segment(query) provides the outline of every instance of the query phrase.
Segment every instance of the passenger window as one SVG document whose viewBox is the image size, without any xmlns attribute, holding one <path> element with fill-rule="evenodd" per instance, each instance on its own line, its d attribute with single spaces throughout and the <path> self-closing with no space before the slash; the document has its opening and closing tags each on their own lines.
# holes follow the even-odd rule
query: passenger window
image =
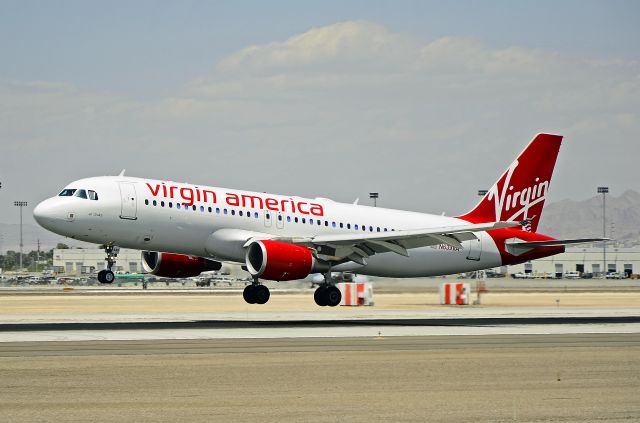
<svg viewBox="0 0 640 423">
<path fill-rule="evenodd" d="M 306 223 L 306 218 L 303 217 L 301 220 L 303 224 Z"/>
<path fill-rule="evenodd" d="M 343 223 L 341 222 L 340 221 L 339 226 L 342 230 L 343 226 Z"/>
<path fill-rule="evenodd" d="M 366 225 L 362 225 L 362 230 L 365 231 L 366 231 Z"/>
<path fill-rule="evenodd" d="M 351 229 L 351 227 L 350 223 L 347 223 L 347 229 Z"/>
<path fill-rule="evenodd" d="M 377 227 L 377 232 L 381 232 L 381 231 L 380 227 Z"/>
<path fill-rule="evenodd" d="M 208 207 L 208 212 L 211 213 L 212 213 L 212 207 Z"/>
<path fill-rule="evenodd" d="M 309 222 L 312 226 L 314 224 L 314 220 L 310 218 L 309 221 Z"/>
<path fill-rule="evenodd" d="M 266 219 L 270 219 L 270 214 L 268 213 L 265 214 Z"/>
<path fill-rule="evenodd" d="M 228 213 L 226 207 L 223 211 L 223 212 L 226 216 L 227 214 Z"/>
<path fill-rule="evenodd" d="M 80 189 L 79 191 L 78 189 L 74 195 L 75 196 L 80 198 L 87 199 L 87 195 L 85 190 L 84 189 Z"/>
<path fill-rule="evenodd" d="M 172 202 L 169 202 L 168 204 L 169 208 L 172 208 L 173 206 Z"/>
<path fill-rule="evenodd" d="M 235 210 L 232 209 L 231 212 L 231 214 L 235 216 Z"/>
<path fill-rule="evenodd" d="M 355 230 L 358 230 L 359 229 L 358 224 L 355 224 L 354 227 Z"/>
<path fill-rule="evenodd" d="M 374 227 L 370 226 L 369 227 L 370 232 L 373 232 L 373 228 Z"/>
<path fill-rule="evenodd" d="M 161 201 L 161 206 L 164 207 L 165 205 L 164 201 Z"/>
<path fill-rule="evenodd" d="M 218 206 L 216 209 L 216 214 L 220 214 L 220 209 Z"/>
<path fill-rule="evenodd" d="M 145 205 L 149 205 L 149 200 L 147 199 L 145 199 Z"/>
<path fill-rule="evenodd" d="M 336 226 L 336 222 L 332 222 L 332 227 L 335 228 Z"/>
<path fill-rule="evenodd" d="M 317 221 L 317 225 L 321 225 L 321 220 L 318 219 Z"/>
<path fill-rule="evenodd" d="M 384 228 L 384 232 L 387 232 L 388 231 L 387 228 Z"/>
<path fill-rule="evenodd" d="M 204 212 L 205 209 L 204 206 L 200 206 L 200 211 L 203 212 Z"/>
<path fill-rule="evenodd" d="M 324 223 L 327 228 L 328 226 L 328 221 L 325 220 Z"/>
<path fill-rule="evenodd" d="M 289 216 L 287 216 L 287 222 L 291 222 L 291 217 Z"/>
<path fill-rule="evenodd" d="M 278 215 L 278 221 L 282 221 L 282 215 Z"/>
<path fill-rule="evenodd" d="M 96 192 L 92 190 L 88 190 L 88 195 L 90 200 L 98 200 L 98 196 Z"/>
<path fill-rule="evenodd" d="M 60 192 L 59 196 L 73 196 L 76 191 L 76 189 L 64 189 L 64 190 Z"/>
<path fill-rule="evenodd" d="M 238 212 L 239 216 L 243 216 L 243 211 L 239 210 L 241 211 Z"/>
<path fill-rule="evenodd" d="M 177 209 L 181 209 L 181 207 L 180 203 L 176 203 L 176 207 Z"/>
<path fill-rule="evenodd" d="M 260 217 L 259 216 L 258 212 L 255 212 L 254 215 L 256 219 Z"/>
<path fill-rule="evenodd" d="M 295 217 L 294 220 L 295 223 L 298 223 L 299 220 L 298 217 Z"/>
<path fill-rule="evenodd" d="M 153 206 L 157 206 L 157 201 L 155 200 L 153 200 L 153 204 L 152 202 Z"/>
</svg>

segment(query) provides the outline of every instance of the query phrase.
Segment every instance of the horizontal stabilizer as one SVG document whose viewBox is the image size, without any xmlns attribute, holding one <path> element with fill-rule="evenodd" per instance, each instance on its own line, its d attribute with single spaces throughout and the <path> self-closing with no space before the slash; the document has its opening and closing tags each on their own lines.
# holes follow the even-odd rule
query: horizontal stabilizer
<svg viewBox="0 0 640 423">
<path fill-rule="evenodd" d="M 578 244 L 606 241 L 610 240 L 606 238 L 586 238 L 584 239 L 555 240 L 536 241 L 528 242 L 515 242 L 509 243 L 509 246 L 523 248 L 530 248 L 543 247 Z"/>
</svg>

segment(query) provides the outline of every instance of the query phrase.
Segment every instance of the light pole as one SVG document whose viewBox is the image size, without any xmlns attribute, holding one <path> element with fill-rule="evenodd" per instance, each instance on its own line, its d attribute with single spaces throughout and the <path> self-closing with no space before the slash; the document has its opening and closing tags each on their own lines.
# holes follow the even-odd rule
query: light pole
<svg viewBox="0 0 640 423">
<path fill-rule="evenodd" d="M 369 194 L 369 198 L 374 200 L 374 207 L 377 207 L 377 200 L 379 197 L 379 193 L 377 192 L 370 192 Z"/>
<path fill-rule="evenodd" d="M 597 187 L 597 192 L 602 194 L 603 206 L 603 238 L 606 238 L 606 195 L 609 191 L 609 187 L 599 186 L 601 187 Z M 606 278 L 607 269 L 606 260 L 606 241 L 603 241 L 602 245 L 603 247 L 603 274 Z"/>
<path fill-rule="evenodd" d="M 19 207 L 20 209 L 20 247 L 19 264 L 19 268 L 21 272 L 23 265 L 23 227 L 22 212 L 22 208 L 27 206 L 27 202 L 25 201 L 14 201 L 14 206 Z"/>
</svg>

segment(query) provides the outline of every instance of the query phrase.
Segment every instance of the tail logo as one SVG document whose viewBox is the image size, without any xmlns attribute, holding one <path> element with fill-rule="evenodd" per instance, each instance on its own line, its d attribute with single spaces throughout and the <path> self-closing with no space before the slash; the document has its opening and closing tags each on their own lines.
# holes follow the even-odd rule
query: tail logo
<svg viewBox="0 0 640 423">
<path fill-rule="evenodd" d="M 545 201 L 546 196 L 549 186 L 549 180 L 540 181 L 540 177 L 536 177 L 533 185 L 522 188 L 518 187 L 514 189 L 514 185 L 519 185 L 511 183 L 513 175 L 519 163 L 516 159 L 510 166 L 506 173 L 504 181 L 501 188 L 499 186 L 500 181 L 493 185 L 487 194 L 487 200 L 493 200 L 495 209 L 495 217 L 496 221 L 512 221 L 522 215 L 522 219 L 528 219 L 527 214 L 530 208 L 534 205 Z M 503 216 L 503 212 L 512 212 L 511 217 L 507 213 Z"/>
</svg>

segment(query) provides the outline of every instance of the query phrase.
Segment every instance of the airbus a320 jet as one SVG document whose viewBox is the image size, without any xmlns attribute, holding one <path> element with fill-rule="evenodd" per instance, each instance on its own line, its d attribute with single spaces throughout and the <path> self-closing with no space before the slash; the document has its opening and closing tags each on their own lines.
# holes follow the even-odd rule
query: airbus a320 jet
<svg viewBox="0 0 640 423">
<path fill-rule="evenodd" d="M 597 241 L 602 239 L 559 240 L 536 232 L 562 139 L 559 135 L 539 134 L 511 164 L 474 209 L 457 217 L 452 217 L 342 203 L 323 198 L 309 198 L 244 191 L 120 175 L 94 177 L 73 181 L 56 196 L 42 201 L 34 210 L 34 217 L 41 226 L 57 234 L 102 245 L 106 253 L 106 268 L 98 273 L 98 280 L 103 283 L 113 283 L 117 246 L 142 250 L 143 265 L 150 274 L 166 277 L 193 277 L 204 271 L 220 269 L 223 262 L 239 263 L 253 276 L 253 282 L 244 288 L 243 297 L 250 304 L 265 304 L 271 294 L 261 280 L 284 281 L 301 279 L 313 273 L 325 274 L 324 281 L 314 293 L 314 301 L 321 306 L 337 306 L 342 297 L 334 282 L 330 272 L 348 272 L 381 277 L 420 277 L 453 274 L 516 264 L 561 253 L 567 244 Z"/>
</svg>

